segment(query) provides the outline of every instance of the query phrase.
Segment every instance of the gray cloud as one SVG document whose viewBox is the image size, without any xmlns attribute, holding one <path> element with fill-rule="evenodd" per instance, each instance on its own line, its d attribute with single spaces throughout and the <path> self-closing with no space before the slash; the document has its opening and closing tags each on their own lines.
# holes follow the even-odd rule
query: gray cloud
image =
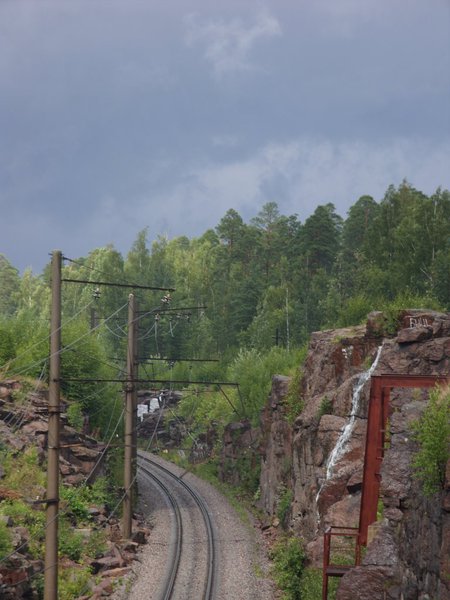
<svg viewBox="0 0 450 600">
<path fill-rule="evenodd" d="M 250 56 L 252 50 L 256 43 L 263 39 L 281 35 L 281 27 L 277 19 L 267 12 L 260 12 L 251 24 L 245 24 L 242 19 L 237 17 L 226 21 L 222 19 L 203 20 L 193 13 L 185 18 L 186 28 L 186 42 L 189 47 L 199 42 L 204 48 L 204 58 L 211 64 L 214 74 L 219 78 L 225 74 L 240 71 L 254 70 L 258 68 L 257 63 L 253 62 Z"/>
<path fill-rule="evenodd" d="M 276 200 L 284 214 L 298 213 L 303 221 L 319 203 L 334 202 L 342 215 L 361 194 L 371 194 L 379 201 L 389 184 L 398 184 L 405 178 L 429 195 L 439 186 L 449 188 L 450 136 L 450 57 L 448 49 L 450 6 L 446 0 L 372 0 L 266 1 L 260 4 L 250 0 L 186 0 L 167 3 L 114 0 L 63 2 L 56 0 L 0 1 L 0 205 L 3 225 L 0 248 L 16 266 L 41 269 L 50 250 L 58 246 L 70 256 L 83 256 L 95 247 L 110 243 L 126 254 L 138 231 L 148 225 L 151 239 L 159 234 L 195 236 L 214 226 L 231 206 L 248 219 L 255 215 L 265 201 Z"/>
</svg>

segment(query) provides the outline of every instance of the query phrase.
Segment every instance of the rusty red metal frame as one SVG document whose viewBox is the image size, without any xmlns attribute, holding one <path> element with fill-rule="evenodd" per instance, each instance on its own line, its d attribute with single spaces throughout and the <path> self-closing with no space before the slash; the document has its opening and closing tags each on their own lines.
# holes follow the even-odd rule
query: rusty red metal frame
<svg viewBox="0 0 450 600">
<path fill-rule="evenodd" d="M 323 576 L 322 587 L 322 596 L 324 600 L 326 600 L 328 596 L 328 579 L 330 576 L 339 577 L 343 576 L 349 569 L 360 564 L 360 557 L 361 547 L 359 541 L 359 532 L 358 528 L 352 527 L 340 527 L 335 526 L 327 528 L 324 534 Z M 330 561 L 332 537 L 355 537 L 355 556 L 354 563 L 348 565 L 331 563 Z"/>
<path fill-rule="evenodd" d="M 444 384 L 449 381 L 448 377 L 417 375 L 384 374 L 371 376 L 371 382 L 364 465 L 360 513 L 359 532 L 361 545 L 367 545 L 367 536 L 368 526 L 376 520 L 381 476 L 380 472 L 384 453 L 386 426 L 389 414 L 390 389 L 399 387 L 406 388 L 429 388 L 439 384 Z"/>
<path fill-rule="evenodd" d="M 368 527 L 376 521 L 381 475 L 381 465 L 383 460 L 386 437 L 386 426 L 388 421 L 390 396 L 392 388 L 428 388 L 449 383 L 450 378 L 446 376 L 386 374 L 382 375 L 372 375 L 371 382 L 363 475 L 359 528 L 351 534 L 340 531 L 344 529 L 348 532 L 351 528 L 330 527 L 324 534 L 324 550 L 322 600 L 327 600 L 328 592 L 328 576 L 342 577 L 351 567 L 360 564 L 361 546 L 367 546 Z M 354 565 L 347 566 L 330 564 L 331 536 L 353 535 L 356 539 Z"/>
</svg>

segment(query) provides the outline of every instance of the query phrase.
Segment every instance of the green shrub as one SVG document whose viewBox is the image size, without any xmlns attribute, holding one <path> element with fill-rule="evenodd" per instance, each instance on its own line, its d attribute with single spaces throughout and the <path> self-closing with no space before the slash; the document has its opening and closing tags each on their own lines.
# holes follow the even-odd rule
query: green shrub
<svg viewBox="0 0 450 600">
<path fill-rule="evenodd" d="M 283 487 L 279 496 L 277 507 L 277 516 L 282 526 L 286 528 L 288 518 L 290 514 L 293 497 L 293 493 L 291 489 Z"/>
<path fill-rule="evenodd" d="M 83 408 L 79 402 L 74 402 L 69 404 L 67 408 L 67 416 L 69 425 L 73 427 L 78 430 L 82 429 L 84 417 L 83 416 Z"/>
<path fill-rule="evenodd" d="M 283 592 L 282 600 L 301 600 L 301 580 L 305 562 L 305 553 L 303 544 L 301 540 L 294 537 L 282 539 L 272 550 L 272 558 L 274 563 L 273 572 L 276 583 Z"/>
<path fill-rule="evenodd" d="M 418 295 L 406 290 L 390 301 L 386 301 L 379 307 L 384 316 L 385 322 L 385 333 L 393 335 L 398 329 L 399 321 L 402 311 L 413 308 L 426 308 L 436 310 L 441 310 L 442 308 L 437 301 L 430 297 Z"/>
<path fill-rule="evenodd" d="M 443 389 L 436 388 L 431 391 L 428 405 L 419 420 L 413 424 L 414 435 L 419 445 L 419 449 L 412 463 L 415 470 L 415 474 L 422 482 L 424 494 L 428 496 L 440 491 L 444 486 L 446 465 L 450 454 L 450 386 Z"/>
<path fill-rule="evenodd" d="M 346 299 L 343 305 L 339 310 L 337 319 L 335 323 L 330 323 L 331 327 L 339 326 L 340 327 L 346 327 L 363 323 L 366 321 L 368 313 L 370 313 L 376 303 L 373 298 L 369 298 L 364 294 L 360 294 Z"/>
<path fill-rule="evenodd" d="M 81 596 L 86 595 L 90 587 L 89 585 L 92 578 L 91 570 L 88 566 L 83 568 L 68 568 L 60 569 L 58 582 L 59 600 L 75 600 Z"/>
<path fill-rule="evenodd" d="M 332 414 L 333 412 L 333 404 L 331 400 L 326 396 L 324 396 L 321 401 L 321 403 L 318 412 L 318 416 L 319 418 L 324 415 L 327 414 Z"/>
<path fill-rule="evenodd" d="M 0 559 L 6 556 L 11 552 L 13 547 L 12 542 L 11 533 L 4 522 L 0 522 Z"/>
<path fill-rule="evenodd" d="M 74 530 L 71 524 L 65 519 L 60 519 L 59 528 L 59 551 L 60 555 L 65 556 L 74 561 L 80 561 L 84 548 L 84 539 L 82 534 Z"/>
<path fill-rule="evenodd" d="M 97 558 L 103 555 L 107 548 L 107 544 L 106 542 L 107 538 L 105 530 L 92 530 L 90 536 L 85 548 L 85 553 L 88 557 L 93 558 Z"/>
<path fill-rule="evenodd" d="M 274 347 L 264 353 L 253 350 L 241 350 L 229 368 L 227 375 L 230 380 L 239 382 L 246 414 L 254 424 L 258 422 L 260 410 L 264 406 L 271 388 L 272 377 L 276 374 L 292 375 L 304 359 L 305 349 L 303 348 L 291 351 L 278 347 Z"/>
<path fill-rule="evenodd" d="M 0 458 L 4 471 L 5 475 L 2 481 L 4 486 L 23 494 L 25 496 L 35 496 L 37 491 L 39 493 L 46 484 L 46 473 L 40 465 L 37 447 L 30 447 L 20 454 L 14 454 L 10 451 L 3 451 Z"/>
<path fill-rule="evenodd" d="M 0 514 L 6 516 L 10 517 L 13 521 L 14 526 L 22 526 L 27 528 L 30 534 L 30 539 L 28 546 L 30 554 L 35 558 L 39 558 L 43 553 L 43 545 L 45 538 L 45 526 L 46 520 L 45 511 L 42 506 L 31 506 L 21 500 L 6 500 L 0 504 Z"/>
<path fill-rule="evenodd" d="M 15 357 L 15 352 L 14 339 L 10 329 L 6 323 L 0 321 L 0 367 Z"/>
<path fill-rule="evenodd" d="M 304 569 L 300 583 L 300 596 L 301 600 L 321 600 L 322 596 L 323 573 L 321 569 L 309 567 Z M 339 578 L 331 577 L 328 580 L 328 600 L 334 600 L 340 582 Z"/>
<path fill-rule="evenodd" d="M 284 404 L 286 408 L 286 414 L 287 420 L 291 425 L 294 423 L 295 419 L 302 411 L 304 407 L 304 404 L 302 396 L 302 385 L 303 371 L 300 367 L 296 369 L 289 383 L 288 392 L 284 400 Z"/>
<path fill-rule="evenodd" d="M 85 521 L 89 520 L 89 506 L 84 497 L 84 486 L 80 487 L 62 487 L 60 490 L 60 498 L 62 502 L 62 506 L 67 515 L 72 515 L 76 521 Z"/>
<path fill-rule="evenodd" d="M 62 501 L 62 505 L 67 514 L 73 515 L 74 520 L 84 522 L 90 520 L 89 508 L 92 506 L 106 505 L 110 503 L 110 497 L 107 486 L 106 478 L 100 477 L 91 485 L 82 485 L 77 487 L 67 486 L 61 486 L 60 491 L 60 497 Z"/>
</svg>

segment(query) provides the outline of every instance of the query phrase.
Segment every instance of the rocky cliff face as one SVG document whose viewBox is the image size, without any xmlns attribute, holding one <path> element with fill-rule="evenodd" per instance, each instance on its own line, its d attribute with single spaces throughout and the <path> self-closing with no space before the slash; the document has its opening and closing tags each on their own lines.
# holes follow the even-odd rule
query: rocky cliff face
<svg viewBox="0 0 450 600">
<path fill-rule="evenodd" d="M 36 449 L 39 465 L 45 464 L 48 432 L 48 389 L 34 381 L 30 390 L 30 383 L 21 379 L 0 380 L 0 446 L 2 450 L 8 450 L 14 458 L 32 447 Z M 82 529 L 74 529 L 87 540 L 93 531 L 104 531 L 105 545 L 100 554 L 90 561 L 89 565 L 93 573 L 98 574 L 99 581 L 93 578 L 89 598 L 103 598 L 113 592 L 115 582 L 130 570 L 129 563 L 136 558 L 137 545 L 144 543 L 149 531 L 133 523 L 134 541 L 121 540 L 119 520 L 115 517 L 109 516 L 106 507 L 92 504 L 89 509 L 89 526 L 85 523 Z M 38 598 L 35 587 L 37 576 L 42 574 L 44 568 L 43 551 L 41 557 L 36 558 L 29 548 L 30 540 L 38 534 L 31 531 L 26 520 L 18 522 L 13 518 L 0 514 L 0 522 L 8 528 L 11 535 L 13 551 L 0 561 L 0 598 L 6 600 Z M 66 486 L 74 486 L 88 481 L 92 482 L 96 476 L 104 474 L 106 447 L 91 436 L 78 432 L 68 425 L 66 414 L 62 413 L 60 439 L 61 443 L 60 464 L 61 481 Z M 5 485 L 5 472 L 0 463 L 0 508 L 3 501 L 20 500 L 30 506 L 30 511 L 43 511 L 46 488 L 30 482 L 26 490 L 20 492 Z M 78 569 L 80 565 L 66 557 L 61 567 Z M 67 405 L 63 400 L 61 404 L 63 412 Z M 71 511 L 69 504 L 63 511 Z"/>
<path fill-rule="evenodd" d="M 275 516 L 281 488 L 290 487 L 293 496 L 290 527 L 306 540 L 310 562 L 320 567 L 323 554 L 323 532 L 327 526 L 358 527 L 370 382 L 370 375 L 393 373 L 450 376 L 450 315 L 427 311 L 404 311 L 389 337 L 384 334 L 385 318 L 379 313 L 370 314 L 367 326 L 314 333 L 302 377 L 302 410 L 291 427 L 286 420 L 285 398 L 288 382 L 286 378 L 274 377 L 272 393 L 262 415 L 263 442 L 260 505 L 268 516 Z M 450 596 L 449 580 L 443 573 L 448 566 L 450 505 L 448 496 L 424 498 L 419 483 L 412 475 L 411 459 L 416 447 L 410 432 L 411 422 L 419 417 L 427 402 L 427 393 L 420 390 L 393 389 L 391 394 L 390 445 L 383 460 L 379 528 L 374 540 L 369 546 L 361 566 L 350 570 L 342 579 L 337 599 L 381 599 L 446 598 Z"/>
<path fill-rule="evenodd" d="M 33 391 L 27 393 L 23 388 L 24 384 L 19 380 L 9 379 L 0 382 L 0 433 L 2 441 L 6 447 L 16 452 L 20 452 L 31 445 L 36 446 L 41 460 L 44 461 L 48 432 L 48 391 L 44 386 L 35 385 Z M 97 476 L 104 473 L 104 446 L 92 437 L 78 432 L 68 424 L 65 412 L 61 413 L 61 442 L 60 473 L 65 484 L 75 485 L 85 480 L 88 474 L 92 480 Z M 66 404 L 62 401 L 62 411 L 66 410 Z"/>
</svg>

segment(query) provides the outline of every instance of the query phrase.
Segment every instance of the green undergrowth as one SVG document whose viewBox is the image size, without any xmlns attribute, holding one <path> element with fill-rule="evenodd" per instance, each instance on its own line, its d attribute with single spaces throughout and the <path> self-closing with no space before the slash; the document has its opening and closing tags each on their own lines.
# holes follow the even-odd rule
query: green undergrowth
<svg viewBox="0 0 450 600">
<path fill-rule="evenodd" d="M 286 412 L 286 416 L 288 423 L 292 425 L 297 417 L 302 411 L 304 407 L 304 403 L 301 390 L 303 374 L 303 370 L 299 367 L 293 375 L 289 384 L 288 391 L 284 399 L 284 404 Z"/>
<path fill-rule="evenodd" d="M 282 592 L 282 600 L 301 600 L 301 583 L 302 577 L 305 567 L 306 556 L 303 542 L 299 538 L 293 537 L 285 537 L 278 540 L 271 551 L 271 557 L 273 561 L 273 568 L 272 570 L 275 581 Z"/>
<path fill-rule="evenodd" d="M 422 415 L 412 426 L 415 438 L 418 444 L 418 450 L 412 462 L 415 471 L 415 476 L 421 481 L 424 494 L 430 496 L 442 490 L 445 482 L 445 471 L 450 452 L 450 386 L 443 388 L 436 388 L 430 392 L 429 402 Z"/>
<path fill-rule="evenodd" d="M 11 526 L 7 526 L 5 521 L 0 518 L 0 559 L 6 559 L 12 551 L 17 550 L 31 559 L 42 560 L 45 554 L 45 540 L 46 520 L 45 505 L 35 500 L 44 497 L 46 486 L 46 466 L 41 453 L 34 447 L 30 447 L 21 452 L 14 452 L 3 445 L 0 448 L 0 461 L 3 471 L 1 486 L 3 493 L 3 499 L 0 503 L 0 516 L 7 517 Z M 113 501 L 106 478 L 98 478 L 93 484 L 75 487 L 60 485 L 60 508 L 58 534 L 59 548 L 59 558 L 62 566 L 59 577 L 59 600 L 75 600 L 88 590 L 92 576 L 89 566 L 91 560 L 101 556 L 107 548 L 106 532 L 101 529 L 96 529 L 90 511 L 91 506 L 101 507 L 111 505 Z M 14 546 L 14 527 L 22 527 L 28 531 L 26 547 L 18 548 Z M 37 574 L 33 579 L 33 585 L 37 598 L 43 599 L 43 577 Z"/>
<path fill-rule="evenodd" d="M 293 499 L 293 493 L 291 489 L 283 486 L 279 491 L 277 507 L 277 516 L 283 528 L 287 527 L 287 522 L 289 517 L 291 513 L 291 506 Z"/>
<path fill-rule="evenodd" d="M 270 552 L 273 563 L 272 574 L 282 594 L 281 600 L 322 600 L 322 569 L 306 566 L 306 553 L 304 543 L 302 539 L 292 536 L 286 536 L 279 539 Z M 331 577 L 328 581 L 328 600 L 334 600 L 336 596 L 339 580 Z"/>
<path fill-rule="evenodd" d="M 301 600 L 322 600 L 322 584 L 323 580 L 322 569 L 311 567 L 306 567 L 302 574 L 300 582 L 300 596 Z M 341 579 L 334 577 L 330 577 L 328 580 L 328 600 L 334 600 L 336 596 L 337 590 Z"/>
</svg>

